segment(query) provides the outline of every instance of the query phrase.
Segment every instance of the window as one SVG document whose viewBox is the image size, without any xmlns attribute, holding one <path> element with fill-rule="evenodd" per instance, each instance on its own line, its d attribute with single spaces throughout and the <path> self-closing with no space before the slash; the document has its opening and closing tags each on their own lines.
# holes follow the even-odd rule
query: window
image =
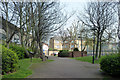
<svg viewBox="0 0 120 80">
<path fill-rule="evenodd" d="M 64 48 L 63 44 L 62 47 L 63 48 Z"/>
<path fill-rule="evenodd" d="M 60 48 L 60 46 L 57 46 L 57 48 Z"/>
<path fill-rule="evenodd" d="M 4 40 L 6 39 L 6 36 L 4 34 L 0 34 L 0 38 Z"/>
<path fill-rule="evenodd" d="M 65 41 L 66 44 L 68 41 Z"/>
<path fill-rule="evenodd" d="M 58 45 L 56 45 L 55 48 L 60 48 L 60 46 Z"/>
<path fill-rule="evenodd" d="M 14 38 L 14 40 L 17 40 L 17 38 Z"/>
<path fill-rule="evenodd" d="M 71 48 L 74 48 L 74 45 L 71 45 Z"/>
<path fill-rule="evenodd" d="M 59 41 L 55 40 L 55 43 L 59 43 Z"/>
<path fill-rule="evenodd" d="M 67 48 L 67 45 L 65 45 L 65 48 Z"/>
<path fill-rule="evenodd" d="M 71 43 L 74 43 L 74 41 L 71 41 Z"/>
</svg>

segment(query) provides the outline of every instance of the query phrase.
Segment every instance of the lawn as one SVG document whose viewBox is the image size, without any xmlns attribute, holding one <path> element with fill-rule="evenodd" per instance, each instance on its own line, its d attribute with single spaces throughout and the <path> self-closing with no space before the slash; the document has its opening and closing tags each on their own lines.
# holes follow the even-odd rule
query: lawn
<svg viewBox="0 0 120 80">
<path fill-rule="evenodd" d="M 48 60 L 44 62 L 42 62 L 40 58 L 33 58 L 33 61 L 31 63 L 30 60 L 31 59 L 27 59 L 19 60 L 19 66 L 20 66 L 16 72 L 4 75 L 4 76 L 1 77 L 6 78 L 25 78 L 30 75 L 32 74 L 32 70 L 29 69 L 30 66 L 35 63 L 43 63 L 52 61 L 54 60 Z"/>
<path fill-rule="evenodd" d="M 1 80 L 2 76 L 1 77 L 2 65 L 1 67 L 2 63 L 1 65 L 2 61 L 2 46 L 0 46 L 0 80 Z"/>
<path fill-rule="evenodd" d="M 88 62 L 92 63 L 92 61 L 93 57 L 91 56 L 85 56 L 83 57 L 79 57 L 73 58 L 71 59 L 79 60 L 84 62 Z M 100 59 L 94 61 L 95 64 L 99 64 L 100 63 Z M 102 55 L 101 57 L 103 57 Z"/>
</svg>

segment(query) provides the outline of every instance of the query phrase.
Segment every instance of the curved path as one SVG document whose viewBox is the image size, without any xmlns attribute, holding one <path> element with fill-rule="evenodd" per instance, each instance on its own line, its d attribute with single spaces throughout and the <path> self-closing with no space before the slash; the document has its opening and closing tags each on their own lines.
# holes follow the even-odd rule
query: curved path
<svg viewBox="0 0 120 80">
<path fill-rule="evenodd" d="M 33 70 L 33 74 L 27 77 L 30 78 L 102 78 L 109 77 L 103 74 L 99 71 L 99 64 L 92 64 L 87 62 L 83 62 L 68 58 L 61 58 L 50 56 L 49 59 L 51 59 L 55 60 L 55 61 L 44 63 L 40 63 L 34 64 L 29 68 Z"/>
</svg>

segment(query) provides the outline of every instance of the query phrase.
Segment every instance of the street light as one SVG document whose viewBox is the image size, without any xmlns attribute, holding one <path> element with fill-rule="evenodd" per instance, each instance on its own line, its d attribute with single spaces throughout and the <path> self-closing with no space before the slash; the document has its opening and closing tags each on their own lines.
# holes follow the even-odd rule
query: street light
<svg viewBox="0 0 120 80">
<path fill-rule="evenodd" d="M 95 30 L 98 30 L 94 27 L 90 29 L 93 31 L 94 31 L 93 42 L 93 58 L 92 62 L 94 65 L 94 56 L 95 44 Z"/>
</svg>

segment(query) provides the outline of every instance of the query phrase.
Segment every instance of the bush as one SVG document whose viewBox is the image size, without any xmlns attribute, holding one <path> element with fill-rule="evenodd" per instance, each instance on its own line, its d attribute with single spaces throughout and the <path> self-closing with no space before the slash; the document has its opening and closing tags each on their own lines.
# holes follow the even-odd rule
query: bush
<svg viewBox="0 0 120 80">
<path fill-rule="evenodd" d="M 67 50 L 60 50 L 58 54 L 58 57 L 69 57 L 69 51 Z"/>
<path fill-rule="evenodd" d="M 59 50 L 59 52 L 68 51 L 70 50 Z"/>
<path fill-rule="evenodd" d="M 9 48 L 15 52 L 16 52 L 19 58 L 19 59 L 28 58 L 29 58 L 29 54 L 27 54 L 24 48 L 18 45 L 13 44 L 15 45 L 11 44 L 10 44 Z"/>
<path fill-rule="evenodd" d="M 79 51 L 78 48 L 74 48 L 73 52 L 74 51 Z"/>
<path fill-rule="evenodd" d="M 18 57 L 16 53 L 9 49 L 3 46 L 2 47 L 2 74 L 3 74 L 16 71 L 18 66 Z"/>
<path fill-rule="evenodd" d="M 101 59 L 100 64 L 100 68 L 105 72 L 111 75 L 116 75 L 120 74 L 120 55 L 118 54 L 110 54 L 112 55 L 107 55 Z"/>
</svg>

